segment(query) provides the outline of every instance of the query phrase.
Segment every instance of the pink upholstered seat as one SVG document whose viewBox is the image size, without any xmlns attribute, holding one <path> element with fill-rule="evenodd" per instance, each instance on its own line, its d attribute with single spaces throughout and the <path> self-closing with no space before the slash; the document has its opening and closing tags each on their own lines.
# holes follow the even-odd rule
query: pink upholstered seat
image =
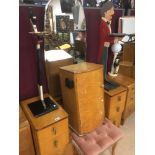
<svg viewBox="0 0 155 155">
<path fill-rule="evenodd" d="M 78 136 L 74 133 L 72 133 L 73 140 L 75 143 L 79 148 L 81 152 L 85 155 L 97 155 L 102 152 L 109 147 L 118 141 L 123 135 L 122 131 L 117 127 L 110 122 L 109 120 L 105 119 L 105 120 L 104 124 L 92 132 L 89 133 L 83 136 Z"/>
</svg>

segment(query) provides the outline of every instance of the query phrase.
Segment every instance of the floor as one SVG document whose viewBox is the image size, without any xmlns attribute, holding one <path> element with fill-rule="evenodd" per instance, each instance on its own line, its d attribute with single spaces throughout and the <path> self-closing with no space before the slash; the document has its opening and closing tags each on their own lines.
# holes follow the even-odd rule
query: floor
<svg viewBox="0 0 155 155">
<path fill-rule="evenodd" d="M 116 155 L 135 155 L 135 114 L 133 113 L 134 114 L 130 115 L 131 116 L 127 118 L 124 125 L 122 126 L 121 127 L 122 131 L 123 129 L 124 135 L 124 136 L 118 143 L 115 151 Z M 106 150 L 104 153 L 99 154 L 102 155 L 111 155 L 111 149 Z"/>
</svg>

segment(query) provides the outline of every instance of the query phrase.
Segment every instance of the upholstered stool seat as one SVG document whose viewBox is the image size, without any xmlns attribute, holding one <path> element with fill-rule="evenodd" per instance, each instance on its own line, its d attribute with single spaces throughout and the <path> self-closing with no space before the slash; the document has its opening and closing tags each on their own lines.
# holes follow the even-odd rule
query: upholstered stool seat
<svg viewBox="0 0 155 155">
<path fill-rule="evenodd" d="M 80 137 L 73 132 L 72 134 L 73 142 L 73 143 L 77 149 L 78 149 L 81 154 L 88 155 L 97 155 L 105 150 L 109 147 L 113 145 L 117 143 L 116 142 L 123 136 L 123 133 L 120 128 L 119 128 L 114 125 L 107 119 L 106 118 L 104 124 L 92 132 L 89 133 L 84 135 L 85 136 L 80 136 Z M 112 150 L 112 154 L 114 155 L 114 150 Z M 112 148 L 115 149 L 115 148 L 116 147 Z"/>
</svg>

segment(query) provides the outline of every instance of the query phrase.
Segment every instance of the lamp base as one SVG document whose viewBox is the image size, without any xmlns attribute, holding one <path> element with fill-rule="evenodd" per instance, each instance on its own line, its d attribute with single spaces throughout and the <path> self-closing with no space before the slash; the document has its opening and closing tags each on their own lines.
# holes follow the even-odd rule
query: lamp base
<svg viewBox="0 0 155 155">
<path fill-rule="evenodd" d="M 104 80 L 104 89 L 108 91 L 109 91 L 116 88 L 120 86 L 118 83 L 112 81 L 106 80 Z"/>
<path fill-rule="evenodd" d="M 38 117 L 48 113 L 57 109 L 58 109 L 58 105 L 53 102 L 49 97 L 45 98 L 44 97 L 44 102 L 46 106 L 46 108 L 44 107 L 41 100 L 34 102 L 33 102 L 29 104 L 28 105 L 28 106 L 30 109 L 34 117 Z"/>
<path fill-rule="evenodd" d="M 116 74 L 114 74 L 110 72 L 108 72 L 108 75 L 111 76 L 115 77 L 119 74 L 114 73 Z"/>
</svg>

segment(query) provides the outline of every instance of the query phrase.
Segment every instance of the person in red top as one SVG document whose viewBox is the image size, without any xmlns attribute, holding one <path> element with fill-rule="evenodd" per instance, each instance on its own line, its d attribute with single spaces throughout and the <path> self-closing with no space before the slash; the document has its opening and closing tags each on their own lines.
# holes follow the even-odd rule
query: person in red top
<svg viewBox="0 0 155 155">
<path fill-rule="evenodd" d="M 107 42 L 111 44 L 111 45 L 116 42 L 118 42 L 118 38 L 117 38 L 110 36 L 111 30 L 111 23 L 112 17 L 114 14 L 114 7 L 112 2 L 111 1 L 107 1 L 103 3 L 101 7 L 101 21 L 99 29 L 99 35 L 100 33 L 99 40 L 99 48 L 97 54 L 97 63 L 101 63 L 101 61 L 102 53 L 104 48 L 104 44 Z"/>
</svg>

